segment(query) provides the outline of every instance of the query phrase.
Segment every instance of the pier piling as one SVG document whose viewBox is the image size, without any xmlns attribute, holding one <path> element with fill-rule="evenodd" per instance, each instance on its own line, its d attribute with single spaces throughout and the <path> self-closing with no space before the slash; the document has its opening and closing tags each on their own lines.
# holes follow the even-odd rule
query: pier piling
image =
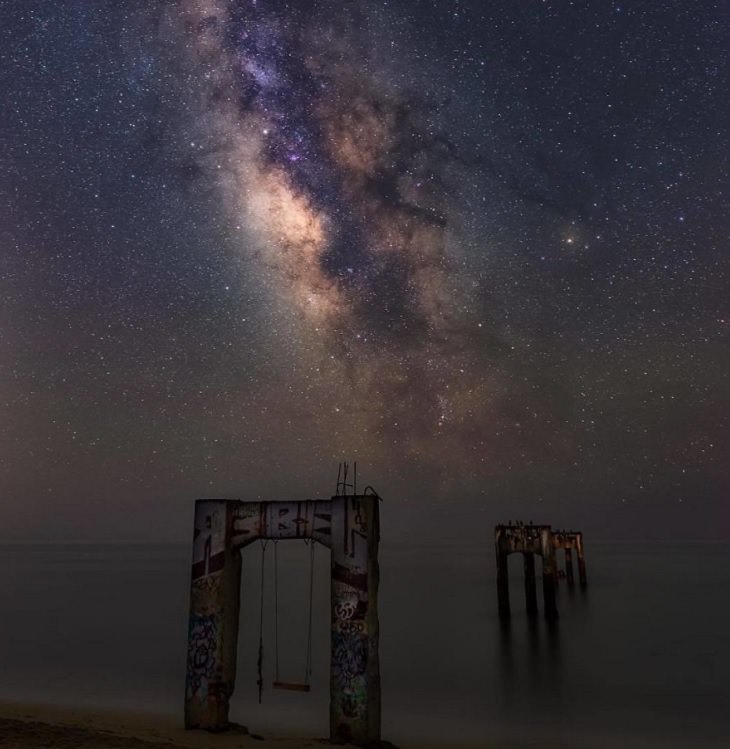
<svg viewBox="0 0 730 749">
<path fill-rule="evenodd" d="M 557 574 L 554 543 L 550 526 L 529 524 L 518 522 L 514 524 L 500 525 L 495 526 L 495 544 L 497 567 L 498 607 L 500 619 L 507 620 L 510 616 L 508 569 L 508 555 L 514 553 L 523 553 L 526 605 L 527 615 L 532 618 L 537 614 L 537 596 L 535 574 L 534 555 L 542 556 L 544 614 L 547 619 L 554 619 L 558 616 L 555 595 L 555 583 Z"/>
<path fill-rule="evenodd" d="M 534 554 L 531 552 L 523 552 L 525 583 L 526 611 L 529 618 L 536 618 L 538 613 L 536 579 L 535 575 Z"/>
<path fill-rule="evenodd" d="M 574 583 L 574 575 L 572 555 L 572 549 L 568 547 L 565 550 L 565 572 L 567 583 L 572 586 Z"/>
<path fill-rule="evenodd" d="M 576 544 L 579 581 L 581 587 L 587 587 L 587 580 L 585 558 L 582 532 L 578 532 L 576 535 Z"/>
</svg>

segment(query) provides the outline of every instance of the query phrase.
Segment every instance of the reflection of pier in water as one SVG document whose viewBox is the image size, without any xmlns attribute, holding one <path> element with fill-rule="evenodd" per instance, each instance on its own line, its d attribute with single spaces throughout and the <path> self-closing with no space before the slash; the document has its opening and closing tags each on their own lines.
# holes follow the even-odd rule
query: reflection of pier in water
<svg viewBox="0 0 730 749">
<path fill-rule="evenodd" d="M 526 605 L 527 616 L 535 619 L 538 611 L 534 556 L 538 554 L 542 559 L 542 579 L 544 614 L 548 621 L 557 619 L 556 590 L 558 573 L 557 566 L 557 552 L 562 549 L 565 556 L 566 577 L 569 584 L 573 585 L 572 551 L 576 551 L 580 584 L 584 587 L 587 583 L 582 533 L 574 531 L 552 531 L 551 525 L 539 525 L 517 522 L 495 526 L 495 544 L 497 567 L 497 583 L 499 615 L 505 621 L 511 616 L 509 593 L 508 558 L 510 554 L 519 553 L 523 555 Z"/>
</svg>

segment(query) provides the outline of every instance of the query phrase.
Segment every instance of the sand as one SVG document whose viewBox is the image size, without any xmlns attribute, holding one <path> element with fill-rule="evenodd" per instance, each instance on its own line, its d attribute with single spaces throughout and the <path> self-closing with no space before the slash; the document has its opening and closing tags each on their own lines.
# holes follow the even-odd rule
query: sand
<svg viewBox="0 0 730 749">
<path fill-rule="evenodd" d="M 216 734 L 203 731 L 186 731 L 169 717 L 137 713 L 42 705 L 0 703 L 0 748 L 5 749 L 38 749 L 50 747 L 61 749 L 174 749 L 178 747 L 194 749 L 318 749 L 330 745 L 326 739 L 306 738 L 301 739 L 265 737 L 250 733 L 244 727 Z M 416 747 L 401 747 L 401 749 L 416 749 Z"/>
<path fill-rule="evenodd" d="M 203 731 L 186 731 L 169 717 L 128 712 L 82 709 L 65 707 L 0 703 L 0 748 L 56 747 L 60 749 L 164 749 L 176 747 L 195 749 L 250 749 L 321 749 L 329 743 L 325 740 L 309 739 L 280 739 L 259 736 L 241 728 L 215 734 Z"/>
<path fill-rule="evenodd" d="M 125 711 L 0 702 L 0 749 L 323 749 L 334 746 L 325 738 L 280 738 L 250 733 L 243 728 L 217 733 L 196 730 L 187 732 L 170 716 Z M 658 749 L 668 746 L 666 742 L 639 736 L 608 737 L 575 738 L 570 741 L 551 739 L 515 744 L 508 742 L 465 744 L 457 737 L 454 742 L 403 742 L 396 747 L 386 741 L 378 749 L 504 749 L 508 745 L 544 749 Z M 697 742 L 696 746 L 708 748 L 720 745 Z M 344 749 L 355 749 L 349 745 L 336 745 Z"/>
</svg>

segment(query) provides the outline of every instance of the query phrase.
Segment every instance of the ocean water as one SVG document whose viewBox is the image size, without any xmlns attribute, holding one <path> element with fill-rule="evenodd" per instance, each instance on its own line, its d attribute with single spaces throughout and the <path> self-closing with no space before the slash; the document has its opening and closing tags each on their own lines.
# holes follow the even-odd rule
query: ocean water
<svg viewBox="0 0 730 749">
<path fill-rule="evenodd" d="M 513 618 L 508 628 L 501 627 L 497 615 L 494 552 L 489 538 L 482 544 L 382 543 L 380 604 L 383 736 L 405 748 L 419 742 L 509 747 L 728 747 L 730 736 L 730 543 L 593 543 L 586 539 L 589 586 L 585 592 L 561 583 L 558 596 L 560 620 L 551 628 L 541 619 L 532 626 L 525 616 L 520 557 L 510 561 Z M 0 544 L 0 699 L 134 709 L 183 716 L 190 550 L 187 545 Z M 261 706 L 257 702 L 256 671 L 259 632 L 261 549 L 258 543 L 245 549 L 237 690 L 232 699 L 232 718 L 261 734 L 328 735 L 329 552 L 318 546 L 315 557 L 312 690 L 309 695 L 271 690 L 275 667 L 272 546 L 267 549 L 264 607 L 264 648 L 266 685 Z M 279 543 L 279 676 L 285 680 L 301 680 L 304 671 L 308 604 L 308 550 L 302 543 Z"/>
</svg>

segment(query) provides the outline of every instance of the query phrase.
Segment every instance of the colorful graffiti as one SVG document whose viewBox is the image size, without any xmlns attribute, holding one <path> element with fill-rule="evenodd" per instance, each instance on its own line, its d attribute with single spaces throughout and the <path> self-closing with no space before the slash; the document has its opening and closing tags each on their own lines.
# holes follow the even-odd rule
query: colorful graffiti
<svg viewBox="0 0 730 749">
<path fill-rule="evenodd" d="M 351 691 L 344 694 L 341 703 L 342 715 L 348 719 L 356 719 L 361 717 L 366 713 L 367 687 L 364 677 L 360 682 L 352 687 Z M 350 737 L 353 733 L 349 731 Z"/>
<path fill-rule="evenodd" d="M 368 667 L 371 656 L 368 635 L 370 581 L 369 568 L 372 551 L 373 529 L 368 527 L 366 511 L 357 497 L 346 499 L 342 521 L 343 544 L 333 548 L 334 563 L 332 570 L 332 652 L 331 657 L 333 701 L 337 706 L 338 720 L 337 734 L 340 739 L 349 740 L 360 732 L 359 724 L 368 718 L 368 695 L 374 686 L 369 680 Z"/>
<path fill-rule="evenodd" d="M 216 680 L 217 666 L 216 647 L 219 633 L 218 618 L 214 615 L 201 615 L 194 613 L 190 616 L 189 635 L 189 649 L 187 673 L 186 696 L 190 698 L 207 699 L 210 684 Z"/>
<path fill-rule="evenodd" d="M 334 681 L 346 694 L 353 694 L 358 683 L 366 672 L 367 662 L 367 638 L 365 634 L 354 631 L 334 632 L 332 640 L 332 656 L 334 668 Z"/>
</svg>

